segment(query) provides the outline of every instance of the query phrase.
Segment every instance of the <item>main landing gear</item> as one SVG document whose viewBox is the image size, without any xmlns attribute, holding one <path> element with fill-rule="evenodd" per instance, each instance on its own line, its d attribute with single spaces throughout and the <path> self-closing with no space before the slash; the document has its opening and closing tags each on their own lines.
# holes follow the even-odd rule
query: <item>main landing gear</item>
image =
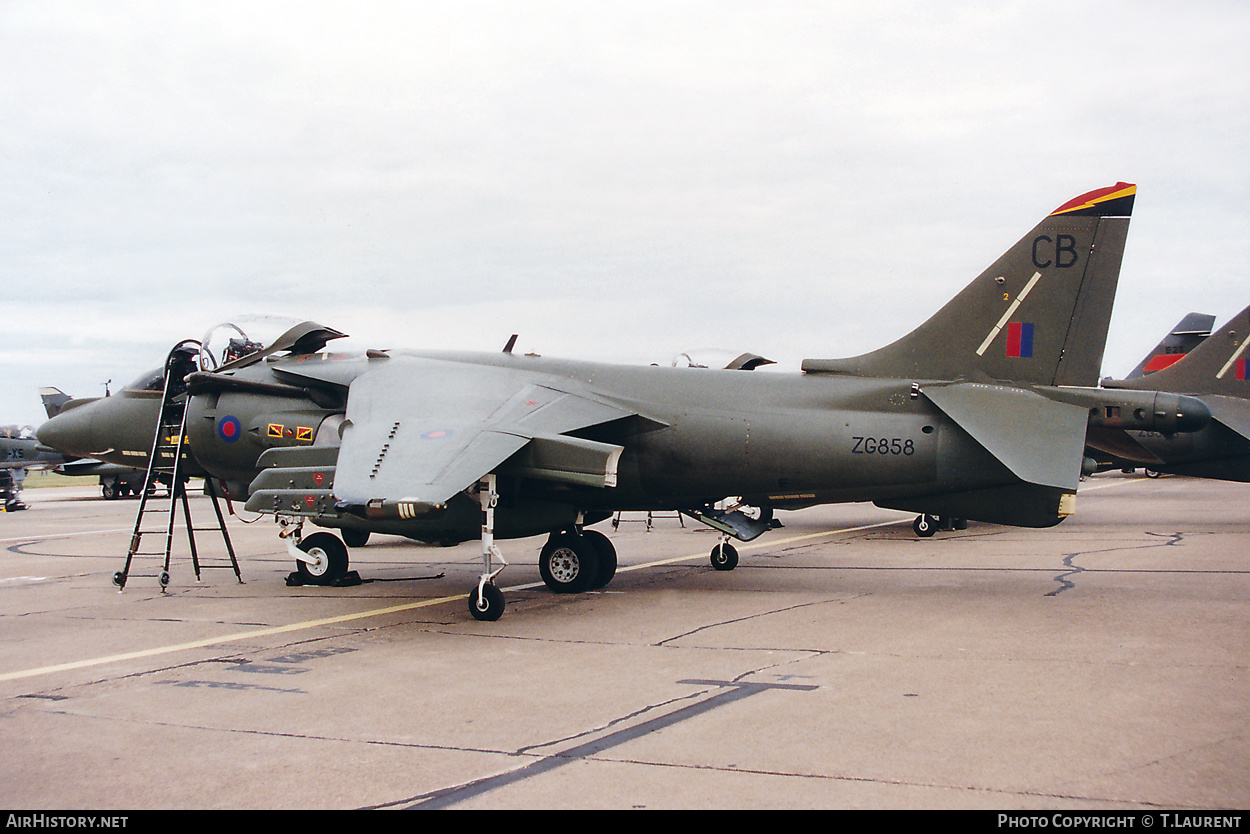
<svg viewBox="0 0 1250 834">
<path fill-rule="evenodd" d="M 939 530 L 962 530 L 967 528 L 967 519 L 923 514 L 916 517 L 912 525 L 913 529 L 917 536 L 924 538 L 931 537 Z"/>
<path fill-rule="evenodd" d="M 547 587 L 555 593 L 579 593 L 604 587 L 614 577 L 617 566 L 617 554 L 609 538 L 596 530 L 574 530 L 552 534 L 540 552 L 539 563 L 540 574 Z"/>
</svg>

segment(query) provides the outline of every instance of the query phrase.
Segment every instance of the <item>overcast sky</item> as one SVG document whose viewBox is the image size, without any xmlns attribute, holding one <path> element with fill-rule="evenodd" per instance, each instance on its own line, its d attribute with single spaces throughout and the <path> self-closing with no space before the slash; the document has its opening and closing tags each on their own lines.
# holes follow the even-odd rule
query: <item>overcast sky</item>
<svg viewBox="0 0 1250 834">
<path fill-rule="evenodd" d="M 0 264 L 5 300 L 0 326 L 0 423 L 41 423 L 40 384 L 96 396 L 159 364 L 174 343 L 242 313 L 283 313 L 348 331 L 355 346 L 498 349 L 516 332 L 520 351 L 614 361 L 668 363 L 678 352 L 709 348 L 758 352 L 795 372 L 801 358 L 855 355 L 890 342 L 924 320 L 1049 212 L 1075 195 L 1122 180 L 1139 184 L 1103 374 L 1123 377 L 1186 311 L 1211 312 L 1222 322 L 1250 303 L 1244 266 L 1250 259 L 1250 4 L 1235 2 L 665 2 L 366 2 L 76 2 L 0 0 Z"/>
</svg>

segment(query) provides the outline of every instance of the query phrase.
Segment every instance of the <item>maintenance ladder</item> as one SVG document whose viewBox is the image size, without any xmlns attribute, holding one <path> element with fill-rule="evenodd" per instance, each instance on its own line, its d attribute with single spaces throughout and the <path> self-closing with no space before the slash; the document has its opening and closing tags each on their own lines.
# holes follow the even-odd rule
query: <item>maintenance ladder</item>
<svg viewBox="0 0 1250 834">
<path fill-rule="evenodd" d="M 161 405 L 156 422 L 145 482 L 124 567 L 113 575 L 113 584 L 124 590 L 136 557 L 163 557 L 163 567 L 156 576 L 163 592 L 168 585 L 177 511 L 181 507 L 183 524 L 187 533 L 191 557 L 197 581 L 201 578 L 201 569 L 232 567 L 238 581 L 242 583 L 239 566 L 228 532 L 215 485 L 211 477 L 205 478 L 205 493 L 211 498 L 217 522 L 216 527 L 196 527 L 193 523 L 186 493 L 187 477 L 182 471 L 186 455 L 186 389 L 184 378 L 194 367 L 192 361 L 199 353 L 199 341 L 185 340 L 170 351 L 165 363 Z M 223 538 L 230 564 L 201 565 L 194 533 L 217 531 Z M 144 536 L 164 536 L 163 550 L 142 550 Z M 168 485 L 167 498 L 158 497 L 154 491 L 158 482 Z M 165 523 L 161 526 L 155 526 L 163 516 Z"/>
</svg>

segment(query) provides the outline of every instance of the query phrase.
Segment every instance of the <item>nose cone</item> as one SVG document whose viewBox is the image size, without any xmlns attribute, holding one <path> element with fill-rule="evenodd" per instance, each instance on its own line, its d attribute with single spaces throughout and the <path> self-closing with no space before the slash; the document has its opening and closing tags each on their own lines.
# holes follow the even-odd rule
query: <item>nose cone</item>
<svg viewBox="0 0 1250 834">
<path fill-rule="evenodd" d="M 62 412 L 41 425 L 35 433 L 40 443 L 68 455 L 83 457 L 91 456 L 94 450 L 93 421 L 94 411 L 93 404 L 90 403 Z"/>
<path fill-rule="evenodd" d="M 1180 396 L 1178 400 L 1176 432 L 1193 432 L 1201 430 L 1210 422 L 1212 415 L 1210 409 L 1203 400 L 1188 396 Z"/>
</svg>

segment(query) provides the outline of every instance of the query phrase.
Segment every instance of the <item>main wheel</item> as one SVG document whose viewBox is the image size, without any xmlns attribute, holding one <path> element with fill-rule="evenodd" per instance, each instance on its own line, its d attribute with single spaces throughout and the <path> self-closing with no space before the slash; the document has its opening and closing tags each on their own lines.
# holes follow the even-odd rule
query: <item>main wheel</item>
<svg viewBox="0 0 1250 834">
<path fill-rule="evenodd" d="M 495 586 L 490 583 L 483 586 L 473 588 L 468 597 L 468 608 L 472 616 L 479 621 L 497 621 L 501 616 L 505 607 L 505 601 L 502 592 Z"/>
<path fill-rule="evenodd" d="M 312 561 L 297 561 L 297 571 L 302 579 L 309 584 L 327 585 L 342 577 L 347 571 L 349 561 L 347 548 L 339 538 L 330 533 L 318 532 L 304 538 L 299 545 L 299 549 L 312 557 Z"/>
<path fill-rule="evenodd" d="M 600 559 L 599 548 L 582 536 L 567 533 L 552 536 L 541 550 L 539 561 L 540 574 L 545 584 L 555 593 L 581 593 L 591 588 L 596 580 Z"/>
<path fill-rule="evenodd" d="M 596 576 L 590 589 L 598 589 L 607 585 L 614 577 L 618 563 L 617 553 L 610 539 L 602 533 L 594 530 L 584 530 L 581 536 L 597 548 L 599 557 Z"/>
<path fill-rule="evenodd" d="M 719 571 L 729 571 L 734 569 L 738 565 L 739 557 L 737 550 L 733 546 L 726 542 L 721 542 L 716 545 L 711 552 L 710 558 L 712 566 Z"/>
<path fill-rule="evenodd" d="M 923 514 L 918 516 L 913 523 L 913 529 L 917 536 L 924 537 L 932 537 L 938 528 L 937 520 L 934 516 Z"/>
</svg>

